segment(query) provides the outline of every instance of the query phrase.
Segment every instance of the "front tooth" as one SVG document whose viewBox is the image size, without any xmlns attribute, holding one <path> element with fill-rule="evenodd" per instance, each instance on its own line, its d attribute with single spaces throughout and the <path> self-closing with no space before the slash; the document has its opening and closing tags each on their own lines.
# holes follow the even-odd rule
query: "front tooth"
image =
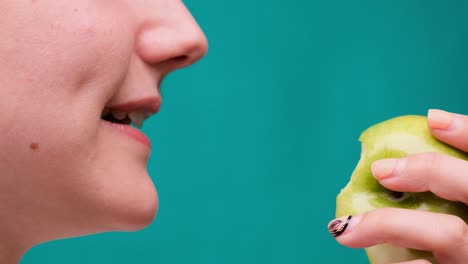
<svg viewBox="0 0 468 264">
<path fill-rule="evenodd" d="M 104 108 L 101 114 L 101 117 L 103 117 L 110 113 L 110 109 L 106 108 Z"/>
<path fill-rule="evenodd" d="M 127 113 L 122 111 L 116 110 L 112 110 L 111 113 L 115 119 L 120 120 L 122 120 L 126 118 L 127 114 Z"/>
<path fill-rule="evenodd" d="M 143 112 L 144 120 L 145 120 L 151 116 L 151 113 L 150 113 L 146 111 Z"/>
<path fill-rule="evenodd" d="M 139 128 L 141 128 L 145 117 L 144 113 L 140 111 L 136 111 L 134 112 L 130 112 L 128 115 L 132 123 Z"/>
</svg>

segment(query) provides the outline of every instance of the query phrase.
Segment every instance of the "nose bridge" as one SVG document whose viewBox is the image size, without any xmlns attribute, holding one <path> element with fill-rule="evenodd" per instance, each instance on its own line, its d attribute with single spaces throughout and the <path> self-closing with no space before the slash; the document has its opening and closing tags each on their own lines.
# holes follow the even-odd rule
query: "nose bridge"
<svg viewBox="0 0 468 264">
<path fill-rule="evenodd" d="M 189 11 L 181 1 L 163 0 L 164 1 L 157 1 L 166 3 L 158 7 L 158 4 L 154 4 L 151 10 L 144 11 L 148 14 L 143 22 L 138 34 L 136 42 L 136 50 L 140 57 L 147 63 L 153 65 L 169 61 L 176 63 L 176 68 L 184 67 L 193 63 L 205 55 L 207 48 L 207 41 L 203 32 Z"/>
</svg>

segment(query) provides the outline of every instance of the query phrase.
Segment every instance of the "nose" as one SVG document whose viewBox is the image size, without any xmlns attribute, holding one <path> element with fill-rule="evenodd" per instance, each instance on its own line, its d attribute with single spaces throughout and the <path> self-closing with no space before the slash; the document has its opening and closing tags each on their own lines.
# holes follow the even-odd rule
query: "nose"
<svg viewBox="0 0 468 264">
<path fill-rule="evenodd" d="M 145 63 L 156 66 L 162 65 L 170 70 L 185 67 L 192 64 L 201 58 L 206 54 L 208 45 L 206 37 L 193 17 L 181 1 L 167 1 L 172 3 L 165 6 L 161 9 L 155 8 L 152 15 L 143 23 L 138 33 L 136 41 L 136 50 L 138 54 Z"/>
</svg>

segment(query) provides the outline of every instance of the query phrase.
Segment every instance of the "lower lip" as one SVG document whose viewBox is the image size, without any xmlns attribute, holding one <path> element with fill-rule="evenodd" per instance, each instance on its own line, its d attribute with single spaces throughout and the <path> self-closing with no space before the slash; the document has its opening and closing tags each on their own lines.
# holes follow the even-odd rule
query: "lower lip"
<svg viewBox="0 0 468 264">
<path fill-rule="evenodd" d="M 149 148 L 151 148 L 151 144 L 150 140 L 144 133 L 137 129 L 129 125 L 126 125 L 115 123 L 103 120 L 104 124 L 107 125 L 133 139 L 148 147 Z"/>
</svg>

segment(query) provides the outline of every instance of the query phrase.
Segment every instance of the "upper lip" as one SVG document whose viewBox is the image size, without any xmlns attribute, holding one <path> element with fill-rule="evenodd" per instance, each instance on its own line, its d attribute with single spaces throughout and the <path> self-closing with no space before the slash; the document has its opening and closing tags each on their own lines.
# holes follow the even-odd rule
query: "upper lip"
<svg viewBox="0 0 468 264">
<path fill-rule="evenodd" d="M 152 115 L 156 114 L 159 110 L 161 105 L 161 98 L 159 97 L 153 96 L 151 97 L 147 97 L 133 100 L 125 102 L 118 103 L 107 106 L 107 108 L 108 108 L 112 110 L 118 110 L 126 112 L 141 111 L 143 111 Z"/>
</svg>

